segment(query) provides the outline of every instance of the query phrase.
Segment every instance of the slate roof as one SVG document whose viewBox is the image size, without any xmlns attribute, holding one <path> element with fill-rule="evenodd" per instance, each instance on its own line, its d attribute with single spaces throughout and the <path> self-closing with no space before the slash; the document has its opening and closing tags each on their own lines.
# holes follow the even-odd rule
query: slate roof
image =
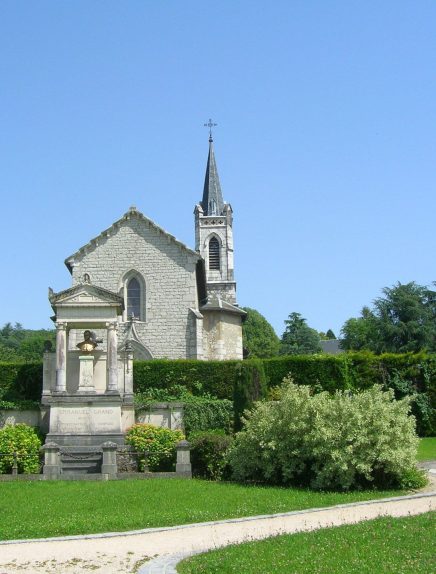
<svg viewBox="0 0 436 574">
<path fill-rule="evenodd" d="M 247 313 L 238 307 L 227 302 L 216 295 L 213 294 L 208 296 L 207 302 L 199 308 L 200 312 L 215 311 L 223 311 L 240 315 L 243 317 L 245 317 Z"/>
<path fill-rule="evenodd" d="M 212 136 L 209 139 L 209 150 L 203 193 L 203 197 L 201 203 L 202 208 L 205 216 L 218 216 L 223 215 L 224 203 L 215 158 Z"/>
<path fill-rule="evenodd" d="M 118 220 L 113 223 L 109 228 L 103 231 L 97 236 L 91 240 L 77 251 L 65 259 L 65 264 L 72 274 L 72 264 L 77 257 L 98 246 L 100 240 L 112 235 L 119 226 L 125 221 L 135 217 L 143 221 L 158 232 L 166 235 L 168 239 L 197 260 L 202 258 L 197 251 L 192 250 L 174 236 L 169 233 L 139 211 L 135 206 L 131 206 L 127 212 Z"/>
<path fill-rule="evenodd" d="M 339 354 L 344 352 L 343 350 L 340 346 L 341 341 L 337 339 L 332 339 L 330 340 L 322 340 L 321 339 L 320 344 L 322 351 L 328 354 L 332 354 L 334 355 Z"/>
</svg>

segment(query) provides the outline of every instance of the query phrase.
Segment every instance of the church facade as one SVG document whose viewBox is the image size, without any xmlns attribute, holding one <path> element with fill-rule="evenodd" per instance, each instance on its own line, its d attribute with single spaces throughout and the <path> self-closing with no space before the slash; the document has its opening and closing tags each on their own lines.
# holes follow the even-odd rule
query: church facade
<svg viewBox="0 0 436 574">
<path fill-rule="evenodd" d="M 50 295 L 51 301 L 63 301 L 84 286 L 91 286 L 102 289 L 120 298 L 122 304 L 117 326 L 117 344 L 119 349 L 132 349 L 136 359 L 171 358 L 189 358 L 209 360 L 241 359 L 243 355 L 242 346 L 242 324 L 245 314 L 237 305 L 233 257 L 233 220 L 231 204 L 224 203 L 216 164 L 212 137 L 210 137 L 205 180 L 202 199 L 195 209 L 195 250 L 189 248 L 133 207 L 107 229 L 82 247 L 64 261 L 72 276 L 72 287 L 62 292 Z M 74 349 L 83 333 L 72 329 L 68 338 L 68 347 Z M 101 334 L 101 348 L 106 347 L 104 330 Z"/>
</svg>

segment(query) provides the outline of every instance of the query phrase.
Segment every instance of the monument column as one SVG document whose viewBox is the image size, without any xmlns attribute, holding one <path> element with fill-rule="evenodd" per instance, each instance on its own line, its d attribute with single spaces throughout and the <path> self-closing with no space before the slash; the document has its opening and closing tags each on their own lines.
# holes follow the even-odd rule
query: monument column
<svg viewBox="0 0 436 574">
<path fill-rule="evenodd" d="M 56 324 L 56 392 L 66 392 L 66 362 L 67 344 L 66 323 L 59 320 Z"/>
<path fill-rule="evenodd" d="M 107 328 L 107 367 L 108 371 L 107 392 L 119 392 L 118 385 L 118 362 L 117 349 L 118 345 L 117 343 L 118 339 L 117 334 L 118 322 L 110 322 L 106 324 Z"/>
</svg>

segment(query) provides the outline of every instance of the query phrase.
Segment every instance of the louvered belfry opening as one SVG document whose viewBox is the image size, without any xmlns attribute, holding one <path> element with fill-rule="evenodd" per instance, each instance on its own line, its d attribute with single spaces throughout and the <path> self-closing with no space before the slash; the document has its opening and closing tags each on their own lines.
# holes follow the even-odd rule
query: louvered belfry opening
<svg viewBox="0 0 436 574">
<path fill-rule="evenodd" d="M 209 270 L 220 270 L 220 245 L 218 240 L 216 237 L 212 237 L 209 242 Z"/>
</svg>

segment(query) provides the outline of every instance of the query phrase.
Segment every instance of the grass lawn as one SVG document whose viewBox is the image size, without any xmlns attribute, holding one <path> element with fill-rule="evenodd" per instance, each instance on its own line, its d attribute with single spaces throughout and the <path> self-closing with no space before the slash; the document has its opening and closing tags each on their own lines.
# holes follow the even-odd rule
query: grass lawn
<svg viewBox="0 0 436 574">
<path fill-rule="evenodd" d="M 230 483 L 217 483 L 199 480 L 165 479 L 90 482 L 63 481 L 0 482 L 0 540 L 116 531 L 174 525 L 253 515 L 274 513 L 353 502 L 398 495 L 399 491 L 372 491 L 348 493 L 322 493 L 301 489 L 270 487 L 246 486 Z"/>
<path fill-rule="evenodd" d="M 415 574 L 419 573 L 426 574 L 436 571 L 436 556 L 434 543 L 436 538 L 436 513 L 432 512 L 418 516 L 403 518 L 383 518 L 354 525 L 319 530 L 314 532 L 280 536 L 261 541 L 232 546 L 188 559 L 178 565 L 177 569 L 180 574 L 323 574 L 329 573 L 342 574 L 382 574 L 387 573 Z"/>
<path fill-rule="evenodd" d="M 432 460 L 436 460 L 436 437 L 428 437 L 420 439 L 417 457 L 419 461 Z"/>
</svg>

